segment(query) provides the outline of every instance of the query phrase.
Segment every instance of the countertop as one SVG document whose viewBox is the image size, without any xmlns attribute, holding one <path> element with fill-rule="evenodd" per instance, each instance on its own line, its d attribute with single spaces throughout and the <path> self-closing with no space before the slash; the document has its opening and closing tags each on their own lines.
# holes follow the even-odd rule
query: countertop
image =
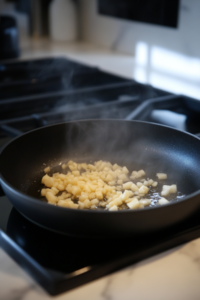
<svg viewBox="0 0 200 300">
<path fill-rule="evenodd" d="M 199 280 L 200 272 L 200 238 L 187 244 L 156 256 L 129 267 L 110 275 L 80 287 L 56 297 L 54 299 L 65 300 L 81 300 L 85 299 L 100 300 L 127 300 L 131 299 L 142 300 L 166 300 L 170 299 L 181 300 L 200 300 L 200 294 Z M 135 64 L 134 57 L 122 53 L 118 53 L 96 46 L 84 43 L 74 43 L 66 45 L 61 43 L 52 43 L 45 40 L 41 42 L 35 41 L 28 44 L 22 51 L 22 59 L 37 58 L 51 56 L 66 56 L 91 65 L 96 65 L 107 71 L 127 77 L 133 78 Z M 0 300 L 41 300 L 52 299 L 49 295 L 28 276 L 4 251 L 0 249 Z"/>
<path fill-rule="evenodd" d="M 200 65 L 195 59 L 180 55 L 173 56 L 170 52 L 156 50 L 149 59 L 145 49 L 145 45 L 142 43 L 139 44 L 135 52 L 135 56 L 128 54 L 110 50 L 101 46 L 96 45 L 84 42 L 69 43 L 67 44 L 59 42 L 51 42 L 46 39 L 42 40 L 33 40 L 23 43 L 23 47 L 21 53 L 21 59 L 36 58 L 50 56 L 66 56 L 70 58 L 93 66 L 97 66 L 104 70 L 118 75 L 137 80 L 138 82 L 150 84 L 155 87 L 177 94 L 183 94 L 200 100 Z"/>
</svg>

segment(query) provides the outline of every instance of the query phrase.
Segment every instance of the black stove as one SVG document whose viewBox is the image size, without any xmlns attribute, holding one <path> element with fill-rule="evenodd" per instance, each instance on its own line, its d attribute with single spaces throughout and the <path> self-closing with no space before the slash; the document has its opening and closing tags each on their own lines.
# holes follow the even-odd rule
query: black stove
<svg viewBox="0 0 200 300">
<path fill-rule="evenodd" d="M 174 95 L 147 85 L 141 84 L 129 79 L 119 77 L 102 71 L 97 68 L 92 68 L 65 58 L 49 58 L 44 59 L 11 63 L 0 63 L 0 147 L 14 137 L 30 130 L 44 126 L 61 122 L 84 119 L 100 119 L 105 118 L 135 120 L 143 120 L 168 125 L 198 135 L 200 131 L 200 101 L 180 95 Z M 85 239 L 60 235 L 39 227 L 26 219 L 15 210 L 1 190 L 0 205 L 0 246 L 12 257 L 42 286 L 52 295 L 63 292 L 132 264 L 150 256 L 184 243 L 200 236 L 200 223 L 198 219 L 189 220 L 184 224 L 160 234 L 152 235 L 141 239 L 133 237 L 128 239 L 112 240 L 98 240 Z"/>
</svg>

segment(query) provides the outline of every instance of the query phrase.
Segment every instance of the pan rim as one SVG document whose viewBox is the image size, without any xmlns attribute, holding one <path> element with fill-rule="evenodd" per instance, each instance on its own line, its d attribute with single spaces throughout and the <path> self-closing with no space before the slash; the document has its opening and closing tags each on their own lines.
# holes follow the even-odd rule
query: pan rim
<svg viewBox="0 0 200 300">
<path fill-rule="evenodd" d="M 11 189 L 13 193 L 25 199 L 34 203 L 38 202 L 38 205 L 47 206 L 45 205 L 51 206 L 55 209 L 65 211 L 63 210 L 71 211 L 75 211 L 81 213 L 95 213 L 99 214 L 99 213 L 103 214 L 112 213 L 116 214 L 133 213 L 140 213 L 144 211 L 163 209 L 168 206 L 177 205 L 199 195 L 200 193 L 200 189 L 194 192 L 175 202 L 170 202 L 167 204 L 153 207 L 149 207 L 141 208 L 134 210 L 107 211 L 103 210 L 89 210 L 68 208 L 51 205 L 48 203 L 41 201 L 37 198 L 28 195 L 21 191 L 17 189 L 6 180 L 2 174 L 0 169 L 0 183 L 0 185 L 2 180 L 3 185 L 5 185 L 7 189 Z M 124 122 L 139 123 L 156 126 L 157 127 L 162 127 L 167 128 L 173 131 L 178 132 L 191 137 L 200 141 L 198 137 L 190 133 L 168 126 L 151 122 L 135 120 L 112 119 L 88 119 L 86 120 L 80 120 L 64 122 L 49 125 L 32 130 L 25 133 L 13 139 L 4 145 L 0 150 L 0 159 L 1 161 L 1 156 L 5 149 L 11 144 L 17 140 L 29 134 L 46 128 L 58 126 L 71 123 L 88 122 L 102 122 L 106 121 L 113 122 Z"/>
</svg>

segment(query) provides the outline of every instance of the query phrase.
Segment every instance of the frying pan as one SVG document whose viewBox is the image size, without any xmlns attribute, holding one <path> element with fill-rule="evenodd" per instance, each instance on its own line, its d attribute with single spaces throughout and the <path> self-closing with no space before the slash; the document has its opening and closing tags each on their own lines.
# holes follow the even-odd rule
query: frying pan
<svg viewBox="0 0 200 300">
<path fill-rule="evenodd" d="M 146 122 L 115 120 L 88 120 L 58 124 L 45 127 L 32 131 L 13 140 L 3 149 L 0 155 L 0 175 L 2 188 L 9 199 L 16 209 L 29 220 L 41 226 L 57 232 L 71 235 L 92 237 L 119 237 L 143 235 L 154 233 L 178 226 L 200 212 L 200 140 L 194 136 L 168 127 Z M 130 171 L 144 169 L 148 177 L 154 179 L 157 172 L 167 172 L 169 184 L 177 184 L 178 188 L 185 196 L 182 200 L 174 201 L 167 205 L 135 210 L 124 210 L 115 212 L 71 209 L 49 205 L 40 199 L 41 179 L 44 174 L 43 169 L 47 166 L 51 166 L 53 171 L 58 171 L 62 163 L 71 159 L 80 162 L 88 162 L 98 160 L 105 160 L 127 166 Z"/>
</svg>

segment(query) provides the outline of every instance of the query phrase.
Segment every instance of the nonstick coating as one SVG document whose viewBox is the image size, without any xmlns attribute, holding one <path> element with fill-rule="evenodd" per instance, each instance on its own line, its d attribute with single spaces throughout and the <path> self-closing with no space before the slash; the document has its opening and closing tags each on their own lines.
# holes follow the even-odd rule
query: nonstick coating
<svg viewBox="0 0 200 300">
<path fill-rule="evenodd" d="M 200 140 L 192 135 L 167 127 L 149 123 L 133 121 L 103 120 L 91 120 L 87 121 L 71 122 L 46 127 L 32 131 L 17 138 L 5 147 L 0 156 L 0 167 L 2 188 L 16 209 L 32 222 L 49 229 L 66 234 L 93 237 L 118 237 L 147 234 L 157 231 L 164 230 L 179 224 L 200 211 Z M 147 177 L 154 178 L 157 172 L 167 172 L 170 184 L 178 184 L 178 190 L 186 195 L 185 199 L 161 207 L 113 212 L 85 210 L 77 210 L 58 207 L 47 204 L 40 199 L 41 180 L 45 166 L 57 166 L 70 159 L 81 162 L 85 162 L 97 160 L 105 160 L 127 166 L 130 170 L 145 169 Z"/>
</svg>

